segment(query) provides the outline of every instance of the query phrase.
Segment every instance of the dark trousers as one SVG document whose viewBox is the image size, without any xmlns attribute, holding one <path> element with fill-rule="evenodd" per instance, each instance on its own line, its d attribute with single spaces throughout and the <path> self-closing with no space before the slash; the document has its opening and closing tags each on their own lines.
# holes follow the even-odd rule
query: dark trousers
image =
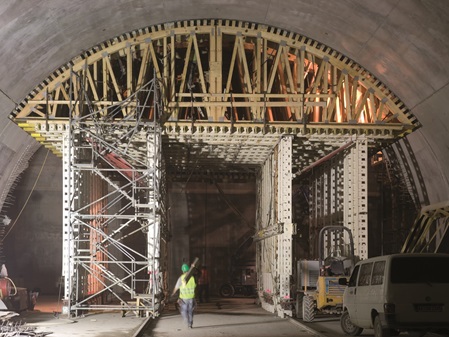
<svg viewBox="0 0 449 337">
<path fill-rule="evenodd" d="M 209 302 L 209 285 L 207 284 L 199 284 L 197 287 L 198 294 L 198 298 L 200 303 L 205 302 Z"/>
</svg>

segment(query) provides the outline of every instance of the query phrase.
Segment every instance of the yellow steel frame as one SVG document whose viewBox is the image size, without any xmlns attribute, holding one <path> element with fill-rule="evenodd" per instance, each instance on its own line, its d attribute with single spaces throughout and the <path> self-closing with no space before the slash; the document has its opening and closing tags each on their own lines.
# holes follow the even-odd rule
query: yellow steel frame
<svg viewBox="0 0 449 337">
<path fill-rule="evenodd" d="M 401 250 L 401 253 L 430 252 L 440 252 L 440 247 L 449 228 L 449 202 L 445 201 L 437 204 L 430 205 L 423 207 L 417 217 Z"/>
<path fill-rule="evenodd" d="M 155 76 L 161 85 L 164 113 L 159 120 L 168 126 L 183 123 L 240 123 L 287 124 L 274 132 L 309 135 L 316 130 L 328 134 L 349 134 L 355 129 L 362 133 L 388 139 L 401 137 L 419 127 L 419 123 L 398 97 L 364 68 L 340 53 L 305 36 L 260 24 L 227 20 L 193 20 L 169 23 L 136 30 L 106 41 L 80 54 L 58 69 L 34 89 L 13 111 L 11 118 L 39 141 L 57 151 L 51 144 L 55 141 L 47 132 L 49 123 L 67 120 L 70 110 L 73 118 L 82 115 L 87 108 L 98 112 L 99 116 L 106 115 L 107 107 L 129 101 L 123 106 L 120 117 L 125 119 L 139 101 L 138 92 Z M 145 117 L 151 119 L 154 112 L 150 108 Z M 76 83 L 77 88 L 71 88 L 69 83 Z"/>
</svg>

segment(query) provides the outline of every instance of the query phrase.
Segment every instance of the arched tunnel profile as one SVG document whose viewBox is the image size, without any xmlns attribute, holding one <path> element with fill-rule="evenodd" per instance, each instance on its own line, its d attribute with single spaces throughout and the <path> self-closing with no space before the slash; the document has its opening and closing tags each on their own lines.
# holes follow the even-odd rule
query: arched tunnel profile
<svg viewBox="0 0 449 337">
<path fill-rule="evenodd" d="M 210 269 L 211 292 L 219 293 L 219 287 L 237 277 L 250 279 L 264 309 L 291 317 L 292 311 L 288 304 L 297 260 L 319 258 L 318 234 L 324 226 L 345 226 L 353 233 L 356 258 L 414 250 L 444 251 L 446 238 L 437 222 L 446 216 L 446 204 L 420 210 L 426 195 L 418 165 L 414 165 L 406 137 L 422 125 L 401 100 L 384 84 L 360 64 L 320 42 L 286 30 L 261 24 L 230 20 L 190 20 L 165 23 L 128 32 L 87 49 L 57 69 L 33 89 L 9 117 L 42 145 L 12 191 L 18 198 L 6 211 L 7 218 L 16 220 L 4 227 L 4 261 L 15 255 L 28 256 L 12 263 L 11 271 L 23 285 L 63 294 L 65 313 L 76 313 L 81 310 L 130 308 L 156 315 L 163 305 L 184 263 L 191 263 L 195 257 Z"/>
</svg>

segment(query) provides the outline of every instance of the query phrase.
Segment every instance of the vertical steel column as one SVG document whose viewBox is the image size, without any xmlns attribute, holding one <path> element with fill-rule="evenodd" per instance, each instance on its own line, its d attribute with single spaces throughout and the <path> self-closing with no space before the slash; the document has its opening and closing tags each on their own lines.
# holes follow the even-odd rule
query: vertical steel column
<svg viewBox="0 0 449 337">
<path fill-rule="evenodd" d="M 211 27 L 210 46 L 209 50 L 210 54 L 209 61 L 209 93 L 214 94 L 218 94 L 223 92 L 222 84 L 223 82 L 223 71 L 222 67 L 223 61 L 222 48 L 222 38 L 223 40 L 221 29 L 217 27 Z M 211 106 L 211 115 L 209 116 L 209 120 L 218 121 L 223 118 L 224 112 L 223 108 L 217 105 Z M 218 102 L 220 97 L 214 96 L 210 98 L 212 102 Z"/>
<path fill-rule="evenodd" d="M 290 278 L 292 274 L 292 236 L 294 232 L 294 224 L 292 224 L 292 173 L 291 169 L 292 159 L 292 137 L 284 137 L 278 144 L 273 153 L 266 161 L 261 169 L 258 184 L 258 211 L 256 215 L 257 223 L 257 233 L 255 237 L 256 242 L 258 282 L 259 297 L 261 298 L 262 307 L 266 310 L 277 314 L 282 317 L 286 315 L 291 316 L 290 301 Z"/>
<path fill-rule="evenodd" d="M 278 248 L 277 259 L 279 279 L 279 295 L 277 312 L 281 318 L 285 315 L 292 316 L 291 309 L 287 309 L 282 305 L 289 302 L 291 297 L 290 290 L 290 278 L 292 274 L 292 236 L 294 233 L 294 225 L 292 221 L 292 137 L 283 137 L 278 145 L 277 176 L 277 213 L 278 222 L 283 223 L 283 232 L 277 236 L 278 242 Z"/>
<path fill-rule="evenodd" d="M 366 139 L 360 138 L 355 141 L 355 146 L 350 147 L 345 158 L 344 163 L 344 223 L 352 232 L 354 239 L 354 245 L 355 255 L 362 259 L 368 258 L 368 143 Z"/>
<path fill-rule="evenodd" d="M 162 202 L 161 198 L 162 192 L 163 165 L 162 167 L 161 149 L 162 143 L 160 131 L 158 127 L 155 133 L 147 135 L 147 153 L 149 172 L 149 184 L 147 194 L 149 211 L 146 220 L 148 224 L 147 241 L 147 254 L 148 264 L 149 284 L 146 292 L 152 295 L 152 301 L 155 301 L 154 295 L 161 293 L 162 277 L 160 273 L 161 241 L 161 217 L 157 211 L 162 208 Z"/>
<path fill-rule="evenodd" d="M 318 223 L 319 215 L 318 208 L 319 200 L 317 197 L 317 190 L 319 187 L 318 183 L 319 176 L 314 173 L 310 179 L 309 188 L 308 202 L 309 214 L 309 255 L 317 257 L 318 249 L 317 241 L 318 237 L 319 228 Z"/>
<path fill-rule="evenodd" d="M 63 221 L 62 240 L 63 238 L 62 247 L 62 274 L 64 282 L 64 290 L 62 314 L 69 314 L 70 310 L 70 298 L 72 286 L 72 280 L 74 271 L 73 266 L 73 235 L 70 216 L 70 196 L 73 195 L 73 173 L 71 169 L 72 153 L 70 143 L 70 136 L 68 128 L 63 135 L 63 155 L 62 159 L 63 189 L 62 193 L 63 207 Z"/>
<path fill-rule="evenodd" d="M 273 313 L 275 309 L 273 296 L 277 287 L 276 274 L 277 273 L 275 260 L 276 252 L 276 242 L 275 237 L 276 233 L 273 229 L 276 221 L 275 214 L 275 208 L 273 204 L 273 200 L 274 196 L 273 189 L 275 179 L 273 167 L 273 153 L 265 162 L 260 170 L 258 183 L 256 225 L 257 227 L 257 234 L 255 237 L 256 249 L 257 284 L 258 290 L 258 294 L 261 299 L 262 308 Z"/>
<path fill-rule="evenodd" d="M 344 219 L 344 158 L 340 157 L 334 161 L 335 182 L 334 186 L 335 192 L 335 204 L 336 204 L 335 208 L 337 221 L 341 221 L 343 226 L 346 226 Z"/>
</svg>

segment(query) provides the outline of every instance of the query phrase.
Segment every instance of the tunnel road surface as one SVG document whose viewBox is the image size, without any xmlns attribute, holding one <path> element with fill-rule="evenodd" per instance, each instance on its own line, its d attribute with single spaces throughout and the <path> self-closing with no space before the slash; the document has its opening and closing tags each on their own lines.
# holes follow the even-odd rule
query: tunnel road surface
<svg viewBox="0 0 449 337">
<path fill-rule="evenodd" d="M 146 337 L 186 337 L 190 336 L 201 337 L 285 337 L 307 337 L 311 336 L 322 337 L 349 337 L 341 331 L 339 316 L 331 316 L 327 315 L 317 316 L 314 322 L 308 323 L 292 318 L 281 318 L 266 311 L 256 304 L 254 298 L 235 298 L 227 299 L 217 298 L 208 303 L 199 304 L 195 311 L 193 328 L 189 329 L 183 321 L 179 312 L 172 302 L 166 307 L 160 317 L 149 321 L 149 323 L 139 336 Z M 360 336 L 373 337 L 374 333 L 372 329 L 365 329 Z M 431 334 L 426 334 L 425 337 L 442 337 L 441 335 Z M 406 333 L 401 333 L 400 336 L 411 336 Z"/>
<path fill-rule="evenodd" d="M 36 305 L 35 310 L 22 312 L 18 318 L 23 323 L 31 327 L 52 337 L 72 337 L 76 336 L 85 337 L 177 337 L 191 336 L 200 337 L 230 337 L 234 336 L 245 337 L 283 337 L 307 337 L 311 336 L 326 337 L 347 337 L 341 330 L 338 316 L 317 316 L 313 323 L 307 323 L 291 318 L 281 318 L 264 310 L 256 303 L 254 298 L 245 297 L 228 299 L 216 298 L 209 303 L 199 304 L 197 308 L 194 320 L 193 329 L 188 329 L 181 316 L 172 303 L 166 306 L 160 317 L 154 319 L 150 318 L 138 317 L 130 311 L 122 318 L 122 312 L 87 312 L 83 315 L 72 320 L 60 314 L 62 302 L 55 297 L 40 296 Z M 374 337 L 373 330 L 364 330 L 362 336 Z M 426 337 L 442 337 L 434 334 L 427 334 Z M 409 336 L 403 332 L 400 336 Z"/>
<path fill-rule="evenodd" d="M 242 298 L 222 299 L 218 298 L 208 303 L 199 304 L 196 309 L 194 319 L 193 328 L 189 329 L 183 321 L 179 312 L 175 307 L 173 303 L 166 307 L 160 317 L 150 321 L 146 329 L 142 332 L 141 336 L 146 337 L 174 337 L 179 336 L 186 337 L 190 336 L 201 337 L 230 337 L 235 336 L 244 337 L 276 337 L 280 336 L 291 337 L 321 336 L 308 327 L 292 319 L 279 317 L 266 311 L 256 304 L 254 298 Z"/>
</svg>

